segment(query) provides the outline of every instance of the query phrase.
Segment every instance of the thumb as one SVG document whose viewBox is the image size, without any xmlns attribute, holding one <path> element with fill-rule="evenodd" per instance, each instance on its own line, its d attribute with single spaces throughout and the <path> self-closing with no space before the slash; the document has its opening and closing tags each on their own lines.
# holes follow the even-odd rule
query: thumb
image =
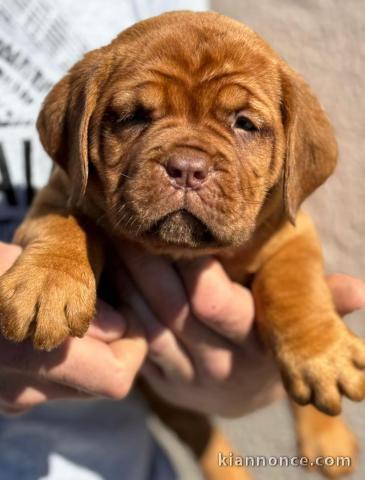
<svg viewBox="0 0 365 480">
<path fill-rule="evenodd" d="M 102 300 L 98 299 L 97 304 L 97 309 L 96 314 L 90 325 L 87 335 L 106 343 L 111 343 L 120 339 L 123 338 L 126 332 L 127 326 L 126 320 L 124 315 Z"/>
<path fill-rule="evenodd" d="M 365 282 L 358 278 L 343 274 L 334 274 L 327 277 L 328 284 L 331 290 L 336 309 L 340 315 L 345 315 L 360 309 L 365 308 Z"/>
<path fill-rule="evenodd" d="M 0 242 L 0 275 L 6 272 L 12 265 L 20 254 L 22 250 L 19 246 L 12 244 L 7 244 L 3 242 Z"/>
</svg>

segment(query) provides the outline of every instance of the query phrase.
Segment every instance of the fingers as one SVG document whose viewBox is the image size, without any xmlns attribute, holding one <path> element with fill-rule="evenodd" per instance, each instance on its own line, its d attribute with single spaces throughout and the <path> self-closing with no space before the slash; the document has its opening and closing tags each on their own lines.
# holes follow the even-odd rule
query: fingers
<svg viewBox="0 0 365 480">
<path fill-rule="evenodd" d="M 333 299 L 337 310 L 340 315 L 345 315 L 359 309 L 365 308 L 365 283 L 360 279 L 344 274 L 334 274 L 327 277 L 328 284 L 332 292 Z"/>
<path fill-rule="evenodd" d="M 249 290 L 231 281 L 218 260 L 209 257 L 187 262 L 179 262 L 178 269 L 188 294 L 193 315 L 209 327 L 224 337 L 238 344 L 243 343 L 252 327 L 254 316 L 254 303 L 253 298 Z"/>
<path fill-rule="evenodd" d="M 174 321 L 169 321 L 163 308 L 159 309 L 160 315 L 164 317 L 159 321 L 149 308 L 142 295 L 133 284 L 126 273 L 120 270 L 117 277 L 117 288 L 121 291 L 128 304 L 142 322 L 148 333 L 149 345 L 149 357 L 171 381 L 180 381 L 191 382 L 196 375 L 217 376 L 228 368 L 232 357 L 232 345 L 217 334 L 192 317 L 184 323 L 183 329 L 176 332 L 177 339 L 171 330 L 165 327 L 165 323 L 176 325 Z M 156 288 L 164 302 L 166 296 L 164 290 L 159 290 L 159 285 L 155 283 L 148 288 Z M 145 278 L 145 284 L 151 279 Z"/>
<path fill-rule="evenodd" d="M 59 399 L 81 399 L 90 398 L 89 396 L 74 389 L 60 385 L 43 382 L 23 374 L 12 374 L 10 378 L 8 374 L 2 374 L 0 377 L 1 392 L 0 390 L 0 412 L 11 414 L 19 414 L 35 406 L 48 401 Z"/>
<path fill-rule="evenodd" d="M 129 245 L 127 250 L 125 247 L 121 253 L 123 262 L 131 276 L 134 283 L 155 315 L 162 323 L 170 328 L 175 332 L 181 332 L 186 328 L 186 324 L 189 319 L 189 307 L 184 288 L 180 279 L 175 270 L 170 263 L 162 257 L 150 254 Z"/>
<path fill-rule="evenodd" d="M 149 348 L 148 355 L 164 372 L 171 380 L 182 381 L 190 381 L 193 377 L 194 373 L 194 369 L 191 361 L 181 344 L 179 344 L 173 332 L 158 321 L 126 273 L 121 269 L 117 278 L 117 285 L 120 291 L 123 291 L 123 295 L 127 302 L 129 307 L 136 315 L 147 333 Z"/>
<path fill-rule="evenodd" d="M 0 359 L 1 371 L 4 379 L 0 389 L 0 396 L 7 395 L 9 408 L 21 409 L 56 398 L 83 398 L 88 395 L 119 399 L 124 398 L 129 391 L 146 355 L 147 343 L 142 332 L 137 332 L 134 326 L 126 332 L 125 312 L 119 313 L 100 300 L 98 314 L 90 330 L 89 335 L 82 339 L 70 339 L 59 348 L 48 353 L 33 350 L 31 343 L 14 344 L 0 338 Z M 4 387 L 6 379 L 8 388 Z"/>
<path fill-rule="evenodd" d="M 177 396 L 181 389 L 188 388 L 182 383 L 172 383 L 170 379 L 166 377 L 162 369 L 149 359 L 142 365 L 141 374 L 143 378 L 151 387 L 155 391 L 162 397 L 174 404 L 173 398 Z M 168 395 L 168 392 L 173 392 L 173 395 Z"/>
<path fill-rule="evenodd" d="M 117 354 L 121 347 L 117 342 L 128 342 L 130 349 L 128 362 L 132 363 L 130 358 L 137 357 L 136 363 L 140 362 L 141 350 L 139 345 L 123 338 L 109 344 L 100 341 L 90 336 L 86 336 L 82 339 L 74 338 L 68 340 L 65 344 L 51 352 L 34 351 L 30 342 L 25 342 L 21 344 L 13 344 L 2 339 L 0 341 L 0 364 L 3 372 L 11 374 L 21 372 L 34 378 L 36 377 L 45 382 L 53 382 L 91 395 L 117 399 L 123 398 L 133 383 L 135 372 L 126 370 L 125 363 Z"/>
<path fill-rule="evenodd" d="M 18 246 L 13 244 L 8 244 L 0 241 L 0 275 L 6 272 L 12 265 L 20 254 L 22 249 Z"/>
<path fill-rule="evenodd" d="M 217 384 L 214 386 L 201 383 L 195 383 L 188 385 L 179 384 L 175 385 L 168 381 L 156 366 L 151 362 L 147 361 L 143 366 L 141 372 L 144 379 L 151 387 L 155 391 L 163 398 L 170 403 L 181 407 L 229 418 L 236 418 L 253 412 L 268 405 L 285 396 L 285 391 L 279 379 L 278 375 L 272 375 L 270 379 L 251 373 L 246 373 L 245 379 L 248 384 L 248 390 L 243 383 L 239 383 L 239 377 L 236 377 L 236 381 L 232 383 Z"/>
<path fill-rule="evenodd" d="M 109 346 L 91 337 L 86 337 L 82 339 L 73 339 L 69 341 L 66 354 L 60 363 L 54 364 L 47 358 L 40 367 L 38 371 L 48 380 L 66 385 L 95 396 L 100 396 L 115 399 L 122 399 L 127 395 L 133 383 L 136 372 L 134 369 L 128 370 L 128 365 L 139 364 L 142 353 L 140 343 L 126 338 L 112 342 Z M 126 358 L 121 358 L 124 353 Z"/>
<path fill-rule="evenodd" d="M 120 339 L 125 335 L 127 328 L 127 324 L 122 314 L 104 301 L 99 299 L 97 302 L 97 313 L 90 326 L 87 335 L 106 343 L 110 343 Z"/>
<path fill-rule="evenodd" d="M 125 398 L 128 394 L 145 360 L 148 349 L 148 343 L 143 331 L 133 313 L 129 309 L 125 308 L 123 310 L 123 316 L 128 320 L 128 329 L 126 337 L 124 339 L 118 340 L 110 344 L 111 349 L 119 365 L 119 374 L 121 381 L 119 385 L 119 392 L 117 391 L 116 398 Z"/>
<path fill-rule="evenodd" d="M 185 289 L 179 276 L 171 263 L 161 257 L 148 254 L 133 247 L 123 250 L 122 257 L 133 283 L 139 294 L 140 299 L 137 303 L 142 307 L 144 302 L 153 314 L 146 323 L 147 313 L 146 307 L 142 315 L 141 311 L 138 316 L 144 321 L 144 325 L 154 331 L 154 327 L 161 324 L 172 330 L 183 342 L 202 342 L 213 334 L 207 328 L 193 318 L 190 312 L 189 303 L 186 296 Z M 133 294 L 128 283 L 128 277 L 121 271 L 117 276 L 117 282 L 118 290 L 125 301 L 130 304 Z M 156 319 L 154 326 L 152 317 Z M 148 338 L 152 336 L 150 330 Z"/>
<path fill-rule="evenodd" d="M 223 298 L 228 292 L 228 300 L 224 306 L 231 315 L 230 306 L 237 317 L 227 320 L 222 310 L 221 313 L 222 322 L 227 321 L 226 329 L 217 327 L 215 332 L 208 320 L 212 313 L 208 313 L 204 323 L 191 315 L 190 307 L 181 278 L 171 264 L 161 257 L 150 255 L 140 251 L 128 248 L 123 250 L 123 260 L 141 297 L 134 302 L 133 289 L 128 289 L 128 275 L 119 274 L 118 290 L 138 316 L 147 327 L 149 340 L 154 339 L 151 344 L 152 358 L 170 379 L 176 378 L 191 381 L 193 375 L 210 377 L 215 378 L 224 374 L 230 367 L 234 347 L 228 339 L 233 339 L 239 343 L 245 337 L 246 331 L 241 327 L 242 303 L 246 306 L 246 291 L 242 289 L 243 293 L 237 303 L 232 296 L 236 291 L 234 286 L 224 276 L 225 285 L 229 285 L 223 293 Z M 173 337 L 161 329 L 161 323 L 172 330 L 177 335 L 178 343 L 174 342 Z M 215 297 L 215 291 L 207 290 L 211 299 Z M 152 315 L 148 314 L 146 305 L 151 306 Z M 227 333 L 225 339 L 220 331 Z M 213 282 L 209 285 L 217 288 Z"/>
<path fill-rule="evenodd" d="M 177 272 L 171 264 L 163 258 L 145 253 L 132 247 L 123 250 L 122 257 L 137 287 L 159 320 L 184 339 L 191 337 L 196 329 L 197 322 L 192 319 L 194 315 L 207 327 L 229 340 L 241 344 L 252 327 L 254 312 L 254 305 L 252 297 L 249 291 L 237 284 L 232 283 L 217 260 L 210 258 L 178 263 Z"/>
</svg>

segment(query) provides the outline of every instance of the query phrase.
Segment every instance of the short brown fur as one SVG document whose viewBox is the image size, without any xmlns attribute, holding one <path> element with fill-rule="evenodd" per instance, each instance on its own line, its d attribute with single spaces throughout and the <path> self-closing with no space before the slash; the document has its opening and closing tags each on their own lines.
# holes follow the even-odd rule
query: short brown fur
<svg viewBox="0 0 365 480">
<path fill-rule="evenodd" d="M 365 380 L 361 369 L 365 367 L 365 343 L 350 332 L 336 313 L 324 276 L 321 248 L 312 222 L 299 208 L 303 200 L 325 181 L 335 167 L 337 155 L 336 141 L 328 119 L 308 86 L 260 37 L 243 25 L 217 14 L 181 12 L 166 14 L 140 23 L 123 32 L 109 45 L 86 55 L 51 91 L 45 101 L 37 123 L 42 144 L 57 165 L 49 183 L 38 195 L 26 219 L 17 232 L 15 241 L 25 248 L 15 265 L 0 279 L 1 331 L 9 340 L 20 341 L 32 336 L 35 348 L 50 350 L 65 340 L 68 335 L 83 336 L 94 313 L 98 279 L 103 266 L 103 245 L 111 238 L 128 239 L 151 251 L 176 258 L 210 254 L 218 256 L 232 279 L 243 283 L 253 277 L 252 287 L 257 309 L 257 323 L 263 339 L 277 359 L 288 394 L 301 405 L 312 403 L 325 414 L 336 415 L 341 411 L 341 394 L 357 401 L 365 398 Z M 166 163 L 172 155 L 204 156 L 209 166 L 209 178 L 199 191 L 176 190 L 166 175 Z M 169 407 L 165 406 L 165 419 L 202 459 L 202 467 L 208 479 L 245 478 L 246 473 L 216 469 L 211 446 L 226 442 L 216 432 L 207 430 L 205 446 L 210 460 L 178 424 L 179 415 L 167 415 Z M 236 120 L 244 114 L 255 126 L 254 131 L 241 131 Z M 328 429 L 336 421 L 317 412 L 305 418 L 314 425 L 320 415 L 327 419 L 323 424 Z"/>
</svg>

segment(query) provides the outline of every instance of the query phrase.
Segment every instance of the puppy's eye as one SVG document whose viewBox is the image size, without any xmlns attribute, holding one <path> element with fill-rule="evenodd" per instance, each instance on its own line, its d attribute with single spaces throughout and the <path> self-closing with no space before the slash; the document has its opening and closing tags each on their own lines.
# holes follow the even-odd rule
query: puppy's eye
<svg viewBox="0 0 365 480">
<path fill-rule="evenodd" d="M 141 105 L 137 105 L 132 111 L 123 113 L 118 119 L 116 123 L 123 125 L 144 125 L 150 123 L 152 119 L 151 112 L 145 108 Z"/>
<path fill-rule="evenodd" d="M 254 132 L 258 131 L 258 129 L 254 123 L 248 118 L 244 116 L 240 115 L 242 116 L 237 117 L 234 124 L 234 128 L 237 129 L 243 130 L 249 132 Z"/>
<path fill-rule="evenodd" d="M 131 127 L 135 126 L 139 127 L 144 127 L 148 125 L 152 120 L 152 112 L 141 105 L 136 105 L 133 109 L 129 109 L 124 111 L 116 110 L 111 108 L 106 111 L 105 118 L 110 124 L 116 127 Z"/>
</svg>

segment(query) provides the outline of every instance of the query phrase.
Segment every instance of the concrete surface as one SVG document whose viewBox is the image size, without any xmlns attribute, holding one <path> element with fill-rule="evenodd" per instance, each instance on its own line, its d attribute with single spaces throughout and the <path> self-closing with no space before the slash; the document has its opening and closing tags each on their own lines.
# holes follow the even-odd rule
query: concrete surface
<svg viewBox="0 0 365 480">
<path fill-rule="evenodd" d="M 345 272 L 365 278 L 365 257 L 364 250 L 365 228 L 365 86 L 365 2 L 361 0 L 212 0 L 212 9 L 233 17 L 247 24 L 268 40 L 275 49 L 295 68 L 302 73 L 318 95 L 335 126 L 340 149 L 340 164 L 334 177 L 307 202 L 306 208 L 312 213 L 321 233 L 329 272 L 338 271 Z M 284 401 L 239 420 L 221 422 L 242 455 L 295 455 L 295 440 L 290 417 Z M 346 403 L 345 414 L 364 447 L 357 472 L 350 478 L 358 480 L 365 477 L 365 423 L 364 406 Z M 322 478 L 297 468 L 267 468 L 254 470 L 254 479 L 259 480 L 297 480 Z M 200 477 L 181 448 L 173 448 L 173 456 L 178 462 L 182 480 L 194 480 Z M 352 315 L 349 322 L 354 329 L 365 336 L 365 314 Z M 164 434 L 164 440 L 169 447 L 173 441 L 169 435 Z"/>
</svg>

